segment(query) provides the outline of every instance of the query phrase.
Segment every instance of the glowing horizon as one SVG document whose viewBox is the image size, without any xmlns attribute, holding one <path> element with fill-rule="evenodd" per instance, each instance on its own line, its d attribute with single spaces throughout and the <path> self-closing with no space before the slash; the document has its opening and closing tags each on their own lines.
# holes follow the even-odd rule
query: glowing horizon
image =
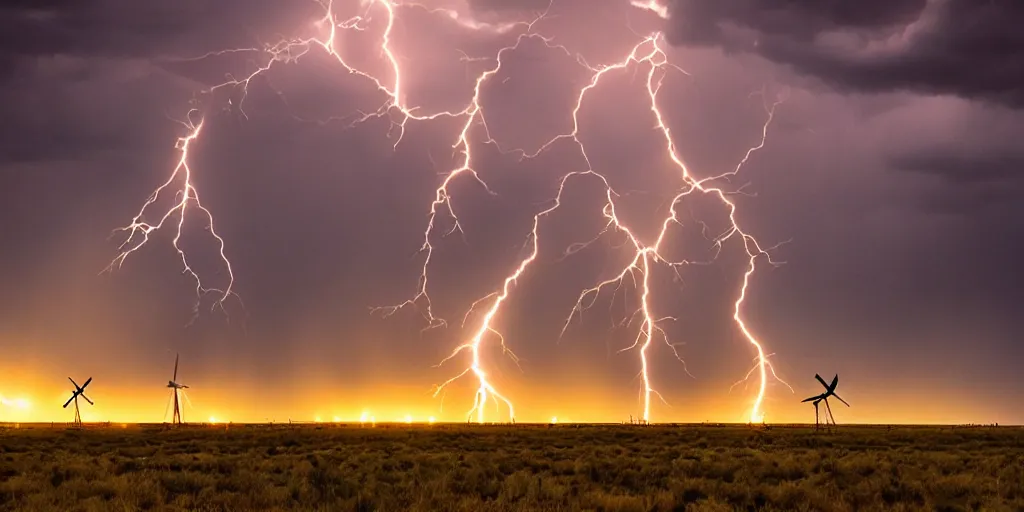
<svg viewBox="0 0 1024 512">
<path fill-rule="evenodd" d="M 234 393 L 219 396 L 204 392 L 183 409 L 184 423 L 286 423 L 290 421 L 303 423 L 388 424 L 463 424 L 468 421 L 461 407 L 440 404 L 428 397 L 411 402 L 407 392 L 397 392 L 374 399 L 365 396 L 348 400 L 333 393 L 300 392 L 291 397 L 291 405 L 275 405 L 276 400 L 269 400 L 266 408 L 232 407 Z M 869 391 L 853 388 L 843 395 L 853 406 L 849 408 L 833 403 L 833 411 L 839 424 L 886 424 L 931 425 L 1013 423 L 995 409 L 964 403 L 955 407 L 941 400 L 922 402 L 904 392 L 893 401 L 883 400 L 888 394 L 883 388 Z M 144 392 L 125 393 L 104 388 L 98 378 L 89 389 L 95 406 L 80 401 L 82 420 L 87 423 L 170 423 L 170 414 L 164 415 L 169 392 L 158 387 Z M 570 396 L 564 405 L 545 403 L 542 391 L 529 393 L 534 400 L 524 397 L 525 412 L 516 419 L 516 424 L 584 423 L 614 424 L 631 423 L 630 402 L 621 394 L 617 403 L 611 403 L 600 396 Z M 5 405 L 0 405 L 0 423 L 67 423 L 73 418 L 73 404 L 63 410 L 61 406 L 71 392 L 56 387 L 47 393 L 24 391 L 4 395 Z M 698 410 L 669 412 L 650 424 L 751 423 L 741 414 L 737 414 L 734 405 L 743 398 L 734 396 L 732 404 L 707 397 L 693 401 L 701 404 Z M 785 402 L 771 404 L 777 413 L 765 419 L 767 424 L 813 424 L 813 406 L 799 402 L 797 397 Z M 637 411 L 633 411 L 632 422 L 642 419 Z M 510 422 L 498 419 L 485 424 L 504 424 Z M 907 411 L 907 403 L 914 403 L 913 410 Z M 319 400 L 314 397 L 320 393 L 326 398 Z M 14 408 L 14 402 L 26 405 Z"/>
</svg>

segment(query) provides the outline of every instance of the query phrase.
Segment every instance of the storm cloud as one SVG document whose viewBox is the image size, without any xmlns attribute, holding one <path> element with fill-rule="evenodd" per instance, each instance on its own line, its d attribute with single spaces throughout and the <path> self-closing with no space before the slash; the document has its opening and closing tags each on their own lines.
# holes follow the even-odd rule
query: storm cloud
<svg viewBox="0 0 1024 512">
<path fill-rule="evenodd" d="M 676 45 L 721 46 L 729 51 L 753 53 L 807 75 L 811 75 L 840 90 L 872 92 L 910 91 L 928 94 L 948 94 L 1024 108 L 1024 31 L 1024 3 L 1013 0 L 885 0 L 804 2 L 796 0 L 749 0 L 722 2 L 714 0 L 676 0 L 670 4 L 669 40 Z"/>
</svg>

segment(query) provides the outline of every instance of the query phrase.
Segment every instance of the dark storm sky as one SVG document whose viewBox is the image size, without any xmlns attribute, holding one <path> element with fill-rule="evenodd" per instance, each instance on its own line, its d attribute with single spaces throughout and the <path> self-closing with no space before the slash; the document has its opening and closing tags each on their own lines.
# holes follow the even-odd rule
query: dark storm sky
<svg viewBox="0 0 1024 512">
<path fill-rule="evenodd" d="M 521 257 L 533 215 L 550 205 L 560 176 L 584 165 L 570 144 L 523 163 L 484 144 L 474 145 L 475 167 L 496 195 L 463 177 L 450 190 L 466 235 L 438 238 L 429 291 L 448 329 L 428 331 L 414 308 L 382 320 L 368 310 L 414 296 L 422 255 L 417 255 L 435 187 L 454 163 L 450 149 L 460 126 L 454 121 L 411 122 L 399 146 L 385 119 L 358 125 L 309 122 L 376 108 L 387 98 L 316 50 L 253 81 L 241 113 L 222 97 L 197 96 L 197 92 L 266 61 L 256 53 L 183 61 L 212 51 L 325 33 L 311 23 L 324 14 L 315 1 L 6 1 L 0 9 L 0 181 L 5 198 L 0 204 L 0 393 L 30 395 L 46 409 L 67 375 L 96 376 L 96 394 L 148 418 L 163 409 L 161 385 L 175 352 L 181 352 L 200 410 L 230 410 L 239 419 L 327 416 L 384 400 L 436 411 L 429 387 L 463 370 L 467 358 L 433 367 L 477 325 L 458 326 L 471 302 L 496 290 Z M 551 18 L 534 27 L 595 65 L 618 61 L 647 30 L 664 30 L 671 60 L 692 75 L 669 74 L 659 98 L 683 157 L 699 177 L 729 170 L 758 139 L 764 118 L 761 96 L 784 97 L 766 141 L 733 184 L 752 195 L 736 197 L 741 222 L 766 245 L 791 240 L 775 252 L 783 267 L 759 267 L 744 313 L 796 394 L 771 382 L 765 406 L 770 421 L 805 421 L 807 413 L 797 400 L 818 392 L 812 374 L 841 374 L 843 397 L 855 405 L 840 420 L 1023 423 L 1022 341 L 1024 193 L 1024 6 L 1018 0 L 741 1 L 679 0 L 670 4 L 668 21 L 618 1 L 555 0 Z M 615 353 L 632 343 L 636 328 L 609 328 L 632 309 L 606 295 L 558 342 L 559 332 L 581 289 L 615 274 L 628 257 L 615 234 L 563 260 L 566 247 L 595 237 L 600 228 L 601 189 L 579 179 L 559 213 L 541 224 L 541 256 L 515 290 L 497 322 L 523 369 L 488 351 L 489 369 L 528 421 L 557 415 L 617 421 L 637 412 L 636 353 Z M 663 270 L 654 273 L 657 316 L 677 316 L 665 328 L 687 362 L 691 378 L 661 344 L 654 347 L 652 380 L 671 406 L 655 405 L 654 420 L 742 420 L 757 381 L 727 391 L 748 369 L 754 354 L 729 320 L 743 268 L 738 246 L 728 246 L 715 266 L 686 268 L 682 283 Z M 111 230 L 126 224 L 173 168 L 184 115 L 195 97 L 207 123 L 191 154 L 196 186 L 224 238 L 245 310 L 231 302 L 231 320 L 207 310 L 187 329 L 194 297 L 165 231 L 112 275 L 99 273 L 118 252 Z M 654 237 L 669 188 L 679 185 L 641 90 L 646 68 L 610 77 L 582 107 L 582 136 L 594 164 L 623 195 L 622 214 L 641 236 Z M 503 72 L 484 87 L 482 100 L 492 135 L 508 147 L 532 148 L 571 128 L 571 102 L 589 77 L 571 58 L 531 40 L 509 55 Z M 393 45 L 405 71 L 406 100 L 428 112 L 463 108 L 472 94 L 472 78 L 494 61 L 461 63 L 460 56 L 489 57 L 516 37 L 472 31 L 437 13 L 406 6 L 398 11 Z M 538 1 L 445 1 L 468 18 L 492 22 L 527 19 Z M 383 11 L 377 7 L 373 23 L 342 53 L 387 81 L 392 76 L 378 49 Z M 224 284 L 213 241 L 196 215 L 182 240 L 204 278 Z M 443 416 L 458 420 L 473 398 L 469 380 L 446 395 Z M 722 230 L 721 209 L 695 201 L 694 214 Z M 249 387 L 261 381 L 269 406 Z"/>
</svg>

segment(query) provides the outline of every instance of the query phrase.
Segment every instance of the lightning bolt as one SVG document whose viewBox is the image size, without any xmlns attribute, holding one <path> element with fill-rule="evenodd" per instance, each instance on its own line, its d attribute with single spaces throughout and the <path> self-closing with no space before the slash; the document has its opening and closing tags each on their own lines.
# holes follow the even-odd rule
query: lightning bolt
<svg viewBox="0 0 1024 512">
<path fill-rule="evenodd" d="M 761 344 L 747 326 L 742 317 L 742 306 L 745 299 L 750 279 L 756 269 L 756 261 L 761 257 L 774 264 L 769 254 L 754 238 L 741 228 L 736 218 L 736 205 L 727 196 L 727 192 L 710 184 L 738 173 L 753 153 L 763 147 L 778 101 L 766 107 L 767 116 L 759 144 L 749 149 L 734 169 L 722 174 L 697 180 L 680 157 L 670 131 L 658 106 L 658 96 L 665 74 L 657 72 L 671 68 L 686 73 L 669 63 L 668 58 L 661 46 L 662 34 L 656 33 L 646 38 L 634 47 L 624 60 L 601 69 L 594 75 L 591 83 L 580 92 L 573 113 L 574 131 L 551 140 L 548 145 L 567 137 L 577 144 L 585 159 L 589 162 L 585 149 L 578 137 L 579 125 L 577 118 L 587 93 L 594 88 L 605 73 L 626 69 L 631 64 L 648 66 L 646 87 L 650 108 L 656 120 L 656 125 L 664 139 L 666 151 L 680 173 L 684 186 L 671 200 L 669 214 L 663 221 L 656 240 L 650 245 L 643 244 L 616 216 L 611 196 L 606 211 L 608 227 L 624 233 L 636 252 L 631 262 L 616 276 L 582 292 L 579 297 L 563 328 L 563 335 L 574 315 L 581 315 L 588 305 L 584 302 L 592 296 L 591 304 L 605 287 L 611 285 L 622 286 L 625 278 L 641 274 L 641 308 L 635 313 L 643 316 L 641 328 L 633 345 L 625 349 L 639 348 L 641 363 L 640 377 L 642 381 L 643 421 L 650 422 L 651 395 L 660 395 L 651 385 L 647 355 L 656 334 L 668 344 L 674 355 L 681 360 L 678 353 L 658 324 L 659 320 L 653 316 L 649 302 L 651 289 L 649 279 L 651 264 L 664 263 L 678 273 L 679 267 L 696 263 L 688 260 L 672 261 L 662 257 L 660 250 L 672 226 L 682 225 L 676 208 L 684 198 L 693 193 L 709 194 L 715 197 L 728 212 L 730 227 L 712 240 L 717 253 L 725 242 L 734 237 L 739 237 L 748 256 L 748 265 L 734 307 L 733 319 L 748 342 L 754 347 L 758 354 L 755 366 L 761 376 L 759 390 L 751 408 L 750 421 L 755 422 L 764 420 L 761 410 L 767 383 L 767 371 L 775 374 Z"/>
<path fill-rule="evenodd" d="M 225 254 L 225 242 L 215 230 L 213 215 L 201 202 L 192 180 L 192 170 L 189 164 L 189 148 L 199 137 L 203 127 L 202 121 L 193 122 L 192 118 L 196 111 L 191 110 L 183 123 L 189 134 L 178 139 L 176 147 L 180 153 L 179 159 L 169 178 L 152 193 L 129 225 L 120 228 L 116 231 L 129 233 L 119 247 L 119 253 L 106 269 L 109 271 L 121 267 L 129 256 L 143 247 L 150 239 L 150 235 L 169 222 L 175 223 L 175 233 L 171 243 L 182 261 L 183 273 L 188 274 L 194 280 L 197 299 L 194 309 L 193 321 L 198 314 L 202 297 L 210 292 L 218 295 L 213 307 L 224 308 L 224 301 L 233 295 L 234 276 L 230 262 Z M 227 285 L 222 289 L 204 285 L 203 281 L 190 264 L 186 253 L 179 244 L 190 205 L 198 210 L 206 219 L 209 232 L 219 245 L 219 254 L 228 275 Z M 144 220 L 148 211 L 157 203 L 163 193 L 180 181 L 180 187 L 176 193 L 174 204 L 162 213 L 156 223 L 149 223 Z M 177 222 L 173 221 L 177 215 Z"/>
<path fill-rule="evenodd" d="M 463 377 L 474 376 L 478 385 L 468 418 L 484 423 L 484 406 L 489 399 L 507 406 L 510 420 L 515 418 L 513 402 L 489 382 L 480 353 L 485 342 L 494 337 L 504 353 L 519 362 L 493 324 L 519 281 L 538 257 L 541 221 L 560 207 L 564 190 L 573 179 L 591 178 L 604 186 L 604 228 L 591 241 L 568 248 L 567 257 L 613 232 L 624 236 L 634 255 L 620 273 L 581 292 L 562 329 L 563 336 L 577 316 L 594 304 L 604 289 L 613 286 L 616 294 L 629 277 L 640 292 L 640 306 L 627 320 L 642 318 L 634 343 L 621 351 L 636 349 L 639 353 L 643 421 L 650 422 L 652 396 L 662 397 L 652 385 L 648 362 L 651 347 L 660 339 L 685 366 L 683 359 L 659 324 L 672 317 L 657 318 L 652 311 L 650 273 L 657 264 L 672 269 L 678 277 L 680 267 L 711 262 L 672 260 L 662 255 L 662 246 L 674 226 L 682 226 L 677 208 L 686 197 L 697 194 L 713 197 L 727 214 L 731 225 L 723 232 L 711 238 L 715 259 L 728 241 L 737 240 L 747 256 L 747 265 L 733 307 L 733 321 L 756 353 L 753 367 L 744 380 L 757 372 L 760 383 L 749 414 L 752 422 L 763 421 L 763 406 L 769 373 L 778 379 L 760 340 L 753 334 L 742 316 L 743 305 L 759 260 L 777 266 L 766 247 L 741 227 L 731 195 L 740 191 L 727 191 L 716 184 L 738 174 L 751 155 L 763 147 L 779 100 L 765 105 L 766 116 L 759 143 L 749 149 L 733 170 L 697 179 L 684 162 L 658 104 L 659 91 L 669 71 L 687 72 L 669 62 L 660 31 L 641 38 L 617 63 L 594 67 L 552 39 L 534 32 L 535 25 L 547 16 L 547 10 L 527 22 L 481 23 L 451 10 L 389 0 L 360 0 L 361 14 L 343 19 L 338 15 L 333 1 L 320 2 L 325 14 L 315 24 L 326 33 L 315 37 L 286 39 L 260 48 L 237 48 L 213 52 L 186 60 L 197 60 L 230 53 L 249 53 L 262 56 L 262 64 L 243 78 L 232 77 L 201 92 L 207 98 L 222 90 L 232 91 L 239 99 L 228 103 L 246 118 L 243 107 L 251 82 L 277 65 L 295 63 L 312 51 L 323 52 L 349 73 L 369 81 L 384 98 L 377 108 L 348 117 L 350 128 L 371 119 L 388 118 L 388 138 L 396 132 L 394 148 L 402 142 L 409 122 L 447 118 L 463 120 L 452 149 L 458 160 L 435 191 L 420 249 L 423 259 L 417 286 L 411 297 L 397 304 L 370 308 L 385 318 L 405 308 L 414 308 L 423 316 L 427 329 L 446 327 L 448 322 L 435 313 L 428 291 L 429 273 L 434 257 L 436 239 L 463 230 L 448 187 L 461 176 L 471 178 L 490 194 L 495 194 L 474 169 L 473 145 L 493 144 L 503 153 L 516 153 L 523 159 L 534 158 L 562 141 L 575 144 L 586 170 L 563 174 L 552 205 L 536 214 L 524 247 L 530 249 L 497 290 L 471 304 L 463 323 L 480 308 L 483 312 L 469 340 L 457 346 L 438 366 L 468 352 L 470 365 L 435 388 L 434 397 L 444 392 L 447 386 Z M 618 194 L 603 175 L 594 170 L 580 135 L 579 115 L 588 95 L 611 73 L 642 68 L 647 70 L 645 87 L 651 113 L 668 155 L 679 173 L 680 183 L 656 238 L 646 243 L 616 215 Z M 590 81 L 580 90 L 572 110 L 572 131 L 554 136 L 535 151 L 502 148 L 491 136 L 480 99 L 483 86 L 501 70 L 504 55 L 515 51 L 528 39 L 541 41 L 547 48 L 565 53 L 590 74 Z M 130 224 L 116 231 L 127 234 L 108 270 L 120 268 L 129 256 L 149 243 L 151 234 L 172 222 L 176 228 L 172 244 L 181 259 L 184 271 L 196 283 L 196 315 L 204 295 L 216 293 L 215 307 L 224 308 L 224 301 L 233 296 L 234 277 L 223 241 L 213 228 L 213 215 L 200 201 L 192 180 L 189 149 L 202 133 L 203 123 L 199 109 L 193 109 L 182 124 L 188 133 L 177 141 L 180 158 L 168 179 L 154 191 Z M 401 9 L 421 9 L 450 21 L 465 29 L 499 36 L 516 33 L 515 39 L 489 59 L 494 64 L 476 76 L 472 96 L 461 110 L 420 113 L 422 108 L 405 103 L 403 72 L 391 41 L 395 21 Z M 204 217 L 211 235 L 215 238 L 227 277 L 226 285 L 219 288 L 206 285 L 179 244 L 187 213 L 196 210 Z M 388 65 L 390 80 L 350 64 L 338 49 L 338 34 L 343 31 L 363 31 L 374 16 L 383 16 L 386 22 L 378 43 L 381 55 Z M 631 6 L 667 19 L 668 9 L 654 0 L 632 0 Z M 160 196 L 174 191 L 175 203 L 155 216 L 160 220 L 148 222 Z M 438 218 L 443 215 L 452 221 L 451 229 L 438 234 Z"/>
</svg>

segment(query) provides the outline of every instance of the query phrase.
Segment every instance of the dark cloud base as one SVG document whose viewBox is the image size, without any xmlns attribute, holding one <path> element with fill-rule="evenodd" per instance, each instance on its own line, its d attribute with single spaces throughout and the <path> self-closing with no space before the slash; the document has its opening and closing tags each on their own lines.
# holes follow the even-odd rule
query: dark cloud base
<svg viewBox="0 0 1024 512">
<path fill-rule="evenodd" d="M 1002 104 L 1017 108 L 1024 107 L 1024 43 L 1024 3 L 1016 0 L 948 0 L 931 4 L 924 0 L 868 0 L 853 2 L 816 2 L 768 0 L 751 0 L 724 2 L 713 0 L 675 0 L 670 5 L 669 40 L 676 45 L 717 45 L 731 51 L 752 53 L 818 78 L 840 90 L 873 92 L 912 91 L 930 94 L 948 94 Z M 863 51 L 868 41 L 878 42 L 887 37 L 900 37 L 914 22 L 920 25 L 913 34 L 904 33 L 906 40 L 898 50 L 881 54 L 868 54 Z M 838 50 L 823 43 L 820 36 L 837 33 L 856 39 L 858 49 Z"/>
</svg>

